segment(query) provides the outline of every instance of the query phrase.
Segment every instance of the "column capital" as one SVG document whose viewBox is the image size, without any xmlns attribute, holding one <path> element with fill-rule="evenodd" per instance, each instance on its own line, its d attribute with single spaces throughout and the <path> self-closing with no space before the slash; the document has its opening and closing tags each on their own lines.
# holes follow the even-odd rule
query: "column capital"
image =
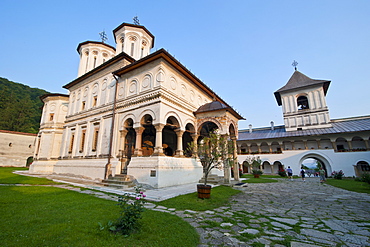
<svg viewBox="0 0 370 247">
<path fill-rule="evenodd" d="M 139 126 L 141 127 L 136 127 L 134 128 L 136 132 L 137 135 L 141 135 L 145 129 L 145 127 Z"/>
<path fill-rule="evenodd" d="M 156 131 L 161 131 L 166 125 L 161 123 L 158 123 L 153 125 L 155 127 Z"/>
</svg>

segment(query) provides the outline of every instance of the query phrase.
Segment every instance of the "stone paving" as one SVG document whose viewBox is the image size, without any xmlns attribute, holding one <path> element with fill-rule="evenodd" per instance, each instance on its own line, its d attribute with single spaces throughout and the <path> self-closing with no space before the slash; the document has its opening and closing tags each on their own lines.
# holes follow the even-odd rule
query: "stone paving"
<svg viewBox="0 0 370 247">
<path fill-rule="evenodd" d="M 165 212 L 176 215 L 182 218 L 195 228 L 199 234 L 201 244 L 197 247 L 216 246 L 289 246 L 297 247 L 320 246 L 370 246 L 370 195 L 366 194 L 347 191 L 324 184 L 319 184 L 319 178 L 309 178 L 304 182 L 299 179 L 292 180 L 280 179 L 278 183 L 250 184 L 246 187 L 238 187 L 242 192 L 232 198 L 230 204 L 210 211 L 198 212 L 190 210 L 180 211 L 173 208 L 168 208 L 151 203 L 145 204 L 148 209 Z M 173 195 L 193 192 L 191 188 L 187 185 L 162 190 L 146 191 L 157 200 L 169 193 Z M 83 190 L 61 184 L 60 187 L 94 195 L 101 198 L 112 200 L 117 200 L 117 196 L 112 194 L 114 190 L 101 192 L 87 189 Z"/>
<path fill-rule="evenodd" d="M 282 180 L 278 183 L 260 184 L 250 184 L 245 188 L 240 188 L 243 192 L 233 197 L 229 206 L 221 207 L 211 211 L 199 212 L 189 211 L 179 211 L 158 206 L 153 206 L 153 210 L 165 211 L 180 216 L 196 228 L 201 238 L 201 247 L 210 246 L 370 246 L 370 195 L 347 191 L 324 184 L 319 184 L 318 178 L 309 178 L 304 182 L 298 179 L 294 181 Z"/>
</svg>

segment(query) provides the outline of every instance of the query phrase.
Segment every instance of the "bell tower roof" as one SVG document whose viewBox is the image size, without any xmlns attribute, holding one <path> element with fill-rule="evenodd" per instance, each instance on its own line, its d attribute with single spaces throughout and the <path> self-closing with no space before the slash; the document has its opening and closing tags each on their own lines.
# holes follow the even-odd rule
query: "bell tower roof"
<svg viewBox="0 0 370 247">
<path fill-rule="evenodd" d="M 276 99 L 279 106 L 282 105 L 281 97 L 281 93 L 287 91 L 300 89 L 306 87 L 322 85 L 324 91 L 324 95 L 326 95 L 328 89 L 331 81 L 326 80 L 322 80 L 312 79 L 300 72 L 296 70 L 295 71 L 289 80 L 286 85 L 281 88 L 274 93 Z"/>
</svg>

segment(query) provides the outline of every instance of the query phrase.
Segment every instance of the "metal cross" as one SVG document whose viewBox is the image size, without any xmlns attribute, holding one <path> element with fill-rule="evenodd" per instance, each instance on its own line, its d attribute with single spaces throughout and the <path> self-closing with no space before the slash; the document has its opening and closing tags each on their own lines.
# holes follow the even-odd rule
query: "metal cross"
<svg viewBox="0 0 370 247">
<path fill-rule="evenodd" d="M 135 25 L 140 25 L 140 24 L 139 20 L 137 16 L 136 15 L 133 19 Z"/>
<path fill-rule="evenodd" d="M 293 65 L 296 71 L 297 69 L 297 67 L 296 67 L 298 64 L 298 62 L 294 60 L 292 64 L 292 67 Z"/>
<path fill-rule="evenodd" d="M 108 39 L 106 34 L 105 31 L 103 31 L 99 33 L 100 37 L 102 41 L 103 44 L 107 39 Z"/>
</svg>

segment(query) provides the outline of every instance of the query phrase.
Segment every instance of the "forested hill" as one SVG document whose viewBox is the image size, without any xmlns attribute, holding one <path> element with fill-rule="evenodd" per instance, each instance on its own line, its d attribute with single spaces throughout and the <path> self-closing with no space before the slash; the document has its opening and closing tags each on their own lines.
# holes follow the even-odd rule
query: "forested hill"
<svg viewBox="0 0 370 247">
<path fill-rule="evenodd" d="M 16 83 L 0 77 L 0 129 L 20 132 L 33 133 L 37 133 L 39 128 L 43 104 L 39 98 L 42 95 L 48 93 L 47 91 L 40 89 L 31 87 L 18 83 Z"/>
</svg>

